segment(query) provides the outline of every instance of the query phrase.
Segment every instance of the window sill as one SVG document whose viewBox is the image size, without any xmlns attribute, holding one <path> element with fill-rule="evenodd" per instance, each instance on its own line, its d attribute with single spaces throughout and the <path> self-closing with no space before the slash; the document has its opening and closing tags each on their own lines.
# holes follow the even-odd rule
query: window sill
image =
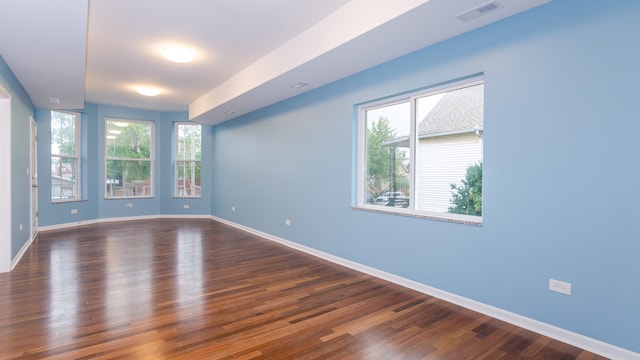
<svg viewBox="0 0 640 360">
<path fill-rule="evenodd" d="M 106 200 L 123 200 L 142 199 L 152 199 L 155 197 L 153 196 L 128 196 L 126 197 L 107 197 L 103 199 Z"/>
<path fill-rule="evenodd" d="M 444 213 L 426 212 L 424 211 L 420 212 L 412 210 L 400 208 L 388 208 L 381 206 L 361 205 L 359 206 L 352 206 L 353 211 L 354 210 L 370 212 L 385 214 L 402 216 L 426 219 L 446 222 L 457 223 L 476 226 L 482 226 L 483 220 L 481 217 L 470 216 L 468 215 Z"/>
<path fill-rule="evenodd" d="M 84 199 L 66 199 L 64 200 L 59 200 L 51 201 L 52 204 L 67 204 L 69 203 L 84 202 L 88 200 Z"/>
</svg>

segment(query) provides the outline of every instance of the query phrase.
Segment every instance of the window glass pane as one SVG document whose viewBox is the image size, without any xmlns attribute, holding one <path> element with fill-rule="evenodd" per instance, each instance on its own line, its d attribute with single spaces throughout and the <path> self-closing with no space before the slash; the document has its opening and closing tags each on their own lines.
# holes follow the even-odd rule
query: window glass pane
<svg viewBox="0 0 640 360">
<path fill-rule="evenodd" d="M 481 84 L 429 96 L 419 97 L 416 101 L 416 122 L 417 120 L 415 183 L 416 192 L 415 203 L 416 209 L 444 213 L 453 213 L 482 216 L 482 158 L 483 136 L 483 85 Z"/>
<path fill-rule="evenodd" d="M 200 197 L 201 193 L 200 183 L 201 153 L 201 125 L 188 123 L 176 123 L 175 153 L 174 184 L 174 196 L 179 197 Z"/>
<path fill-rule="evenodd" d="M 153 195 L 151 183 L 151 161 L 147 160 L 107 160 L 106 198 L 117 197 L 148 197 Z"/>
<path fill-rule="evenodd" d="M 200 197 L 200 179 L 200 161 L 177 161 L 178 181 L 177 187 L 178 187 L 176 196 L 193 197 Z"/>
<path fill-rule="evenodd" d="M 201 160 L 201 126 L 198 124 L 178 124 L 178 146 L 177 159 L 182 160 Z"/>
<path fill-rule="evenodd" d="M 71 112 L 55 111 L 51 111 L 51 120 L 50 124 L 51 136 L 50 142 L 51 146 L 51 200 L 54 202 L 80 199 L 80 154 L 79 134 L 80 132 L 80 114 Z"/>
<path fill-rule="evenodd" d="M 74 199 L 78 196 L 77 192 L 78 188 L 77 184 L 78 180 L 76 174 L 78 173 L 77 168 L 77 164 L 78 162 L 76 158 L 68 157 L 60 158 L 62 157 L 51 157 L 51 167 L 52 173 L 51 177 L 52 187 L 52 200 Z"/>
<path fill-rule="evenodd" d="M 116 119 L 106 119 L 105 128 L 105 151 L 107 155 L 106 162 L 105 198 L 128 197 L 149 197 L 154 195 L 152 182 L 153 164 L 152 158 L 153 138 L 153 123 L 146 121 L 131 121 Z"/>
<path fill-rule="evenodd" d="M 51 155 L 63 155 L 76 156 L 76 114 L 51 111 Z"/>
<path fill-rule="evenodd" d="M 367 192 L 365 196 L 368 203 L 383 206 L 408 207 L 411 193 L 409 182 L 409 155 L 409 140 L 411 123 L 410 110 L 410 102 L 404 102 L 365 111 L 366 139 L 367 163 L 365 188 Z"/>
<path fill-rule="evenodd" d="M 107 120 L 106 125 L 106 149 L 107 157 L 113 158 L 134 159 L 150 159 L 151 155 L 151 123 L 139 122 L 130 122 L 119 120 Z"/>
</svg>

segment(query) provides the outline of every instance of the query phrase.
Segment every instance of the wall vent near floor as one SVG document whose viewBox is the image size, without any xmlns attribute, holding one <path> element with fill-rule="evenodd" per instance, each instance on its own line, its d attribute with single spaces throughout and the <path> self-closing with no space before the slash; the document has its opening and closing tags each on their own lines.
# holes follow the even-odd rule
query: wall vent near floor
<svg viewBox="0 0 640 360">
<path fill-rule="evenodd" d="M 466 22 L 486 14 L 490 13 L 503 7 L 503 5 L 496 1 L 490 1 L 474 8 L 470 10 L 466 11 L 455 16 L 460 21 Z"/>
</svg>

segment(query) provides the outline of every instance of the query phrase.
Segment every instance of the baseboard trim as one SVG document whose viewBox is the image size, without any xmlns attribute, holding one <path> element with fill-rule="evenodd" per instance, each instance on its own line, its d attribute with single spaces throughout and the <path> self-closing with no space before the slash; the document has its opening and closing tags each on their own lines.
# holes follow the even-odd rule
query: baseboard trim
<svg viewBox="0 0 640 360">
<path fill-rule="evenodd" d="M 177 214 L 173 215 L 169 214 L 163 215 L 150 215 L 140 216 L 120 217 L 104 218 L 73 222 L 40 227 L 38 231 L 43 232 L 64 229 L 80 226 L 89 225 L 99 223 L 103 223 L 116 222 L 140 220 L 159 219 L 179 218 L 190 219 L 211 219 L 211 215 L 189 215 Z"/>
<path fill-rule="evenodd" d="M 405 287 L 449 302 L 491 317 L 501 320 L 520 327 L 563 342 L 614 360 L 640 360 L 640 354 L 576 333 L 492 306 L 420 283 L 330 254 L 242 225 L 211 215 L 211 219 L 278 243 L 288 247 L 340 265 Z"/>
</svg>

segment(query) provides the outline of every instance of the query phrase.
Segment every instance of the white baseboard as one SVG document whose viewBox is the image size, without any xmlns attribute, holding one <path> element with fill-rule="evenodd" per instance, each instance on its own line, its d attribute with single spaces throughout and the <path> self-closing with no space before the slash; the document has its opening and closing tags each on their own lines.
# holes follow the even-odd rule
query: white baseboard
<svg viewBox="0 0 640 360">
<path fill-rule="evenodd" d="M 211 216 L 213 220 L 223 223 L 286 246 L 337 264 L 417 291 L 492 317 L 540 334 L 614 360 L 640 360 L 640 354 L 548 324 L 498 308 L 417 282 L 389 273 L 339 257 L 290 241 L 217 217 Z"/>
<path fill-rule="evenodd" d="M 74 227 L 98 223 L 119 222 L 123 221 L 144 220 L 154 219 L 173 218 L 196 219 L 196 218 L 203 219 L 209 219 L 213 218 L 209 215 L 186 215 L 182 214 L 168 215 L 150 215 L 140 216 L 118 217 L 95 219 L 68 223 L 45 226 L 40 227 L 38 231 L 43 232 L 54 230 L 64 229 Z"/>
</svg>

